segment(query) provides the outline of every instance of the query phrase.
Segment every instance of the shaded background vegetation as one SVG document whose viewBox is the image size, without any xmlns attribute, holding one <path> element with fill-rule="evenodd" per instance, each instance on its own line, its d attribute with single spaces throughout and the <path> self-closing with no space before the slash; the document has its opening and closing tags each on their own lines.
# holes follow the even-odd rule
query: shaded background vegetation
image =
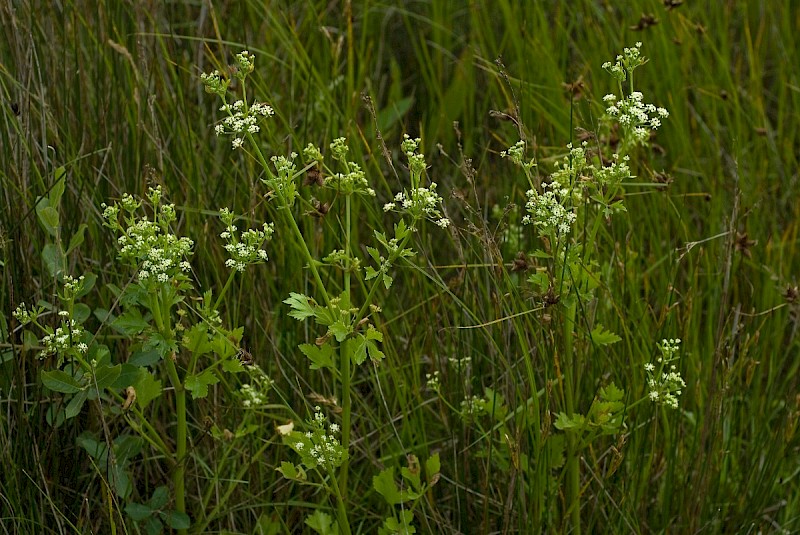
<svg viewBox="0 0 800 535">
<path fill-rule="evenodd" d="M 534 300 L 512 263 L 519 250 L 532 250 L 529 230 L 515 230 L 528 184 L 498 153 L 524 135 L 543 169 L 597 120 L 603 96 L 613 88 L 600 65 L 637 40 L 652 62 L 637 72 L 637 86 L 671 113 L 648 152 L 636 162 L 637 187 L 628 188 L 628 215 L 602 230 L 606 283 L 593 312 L 624 339 L 587 363 L 583 377 L 613 381 L 635 398 L 643 395 L 643 364 L 661 337 L 684 339 L 683 373 L 688 385 L 677 410 L 658 428 L 659 410 L 638 408 L 625 434 L 598 444 L 584 456 L 584 523 L 589 532 L 765 532 L 800 529 L 798 425 L 798 178 L 800 106 L 800 10 L 795 2 L 688 2 L 671 10 L 660 1 L 484 2 L 124 2 L 9 2 L 0 5 L 0 181 L 0 304 L 0 531 L 16 533 L 108 532 L 109 508 L 99 473 L 76 443 L 77 434 L 100 424 L 90 411 L 57 431 L 45 423 L 35 351 L 25 349 L 10 313 L 20 301 L 51 297 L 55 287 L 39 256 L 48 236 L 36 223 L 33 204 L 52 187 L 57 166 L 68 170 L 62 218 L 66 237 L 88 223 L 85 246 L 68 257 L 69 272 L 98 274 L 97 305 L 112 300 L 103 283 L 119 281 L 113 237 L 101 227 L 100 203 L 160 183 L 179 208 L 179 231 L 196 240 L 195 276 L 206 287 L 222 286 L 227 278 L 218 222 L 206 212 L 226 205 L 259 221 L 273 220 L 255 166 L 211 133 L 218 105 L 199 84 L 199 73 L 231 64 L 231 55 L 244 46 L 257 55 L 254 93 L 277 109 L 274 124 L 261 137 L 269 153 L 281 154 L 343 135 L 362 153 L 380 202 L 360 206 L 362 241 L 391 220 L 377 209 L 401 186 L 382 155 L 375 125 L 395 157 L 403 132 L 419 136 L 456 227 L 452 233 L 422 233 L 417 268 L 403 270 L 383 306 L 387 361 L 358 372 L 353 471 L 353 516 L 366 534 L 374 531 L 382 513 L 369 482 L 381 467 L 410 452 L 442 455 L 443 479 L 416 514 L 421 533 L 522 532 L 563 529 L 558 491 L 546 492 L 542 527 L 529 523 L 534 466 L 520 472 L 519 453 L 536 458 L 532 435 L 554 433 L 546 409 L 541 422 L 514 425 L 509 436 L 465 422 L 425 389 L 425 373 L 442 370 L 443 390 L 454 403 L 491 386 L 513 411 L 538 394 L 547 408 L 554 380 L 548 314 L 535 313 L 494 321 L 535 308 Z M 286 421 L 280 409 L 257 417 L 264 430 L 232 444 L 202 438 L 206 419 L 232 429 L 243 416 L 222 387 L 193 409 L 194 454 L 223 480 L 248 467 L 225 512 L 208 529 L 250 534 L 261 518 L 282 523 L 287 533 L 300 526 L 316 496 L 279 479 L 273 468 L 289 455 L 275 436 L 274 424 Z M 319 334 L 287 317 L 282 299 L 307 284 L 301 257 L 281 244 L 280 231 L 270 246 L 271 261 L 242 277 L 222 308 L 230 324 L 244 324 L 248 349 L 295 411 L 333 394 L 319 374 L 307 371 L 295 345 Z M 307 217 L 303 230 L 315 251 L 328 251 L 339 243 L 335 224 Z M 167 479 L 154 459 L 133 474 L 142 497 Z M 169 396 L 154 409 L 153 422 L 171 423 Z M 202 494 L 209 483 L 193 463 L 191 492 Z M 215 466 L 219 448 L 237 447 L 236 462 Z M 448 357 L 473 357 L 467 369 L 447 368 Z M 249 457 L 265 439 L 277 442 L 263 457 Z M 582 404 L 589 404 L 599 385 L 586 380 Z M 543 475 L 558 489 L 560 474 Z M 362 95 L 368 95 L 377 113 L 373 117 Z"/>
</svg>

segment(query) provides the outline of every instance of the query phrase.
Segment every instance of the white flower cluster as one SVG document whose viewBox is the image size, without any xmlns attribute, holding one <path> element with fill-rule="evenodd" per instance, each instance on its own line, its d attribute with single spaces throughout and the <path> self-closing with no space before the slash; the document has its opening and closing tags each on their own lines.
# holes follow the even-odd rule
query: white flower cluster
<svg viewBox="0 0 800 535">
<path fill-rule="evenodd" d="M 606 95 L 603 100 L 608 106 L 605 111 L 609 117 L 619 122 L 625 131 L 630 132 L 637 143 L 644 143 L 649 140 L 650 132 L 658 129 L 661 125 L 661 120 L 669 117 L 669 113 L 665 108 L 643 103 L 643 96 L 641 92 L 635 91 L 620 101 L 614 94 Z"/>
<path fill-rule="evenodd" d="M 227 91 L 230 81 L 223 78 L 221 74 L 217 69 L 210 73 L 202 73 L 200 77 L 202 82 L 205 87 L 206 92 L 213 94 L 216 94 L 224 98 Z"/>
<path fill-rule="evenodd" d="M 426 168 L 426 162 L 423 154 L 416 152 L 421 141 L 421 138 L 410 138 L 409 134 L 404 134 L 404 139 L 401 144 L 401 148 L 407 157 L 409 164 L 409 169 L 412 176 L 412 184 L 416 184 L 414 180 L 415 177 L 419 178 Z"/>
<path fill-rule="evenodd" d="M 242 397 L 242 405 L 246 408 L 260 408 L 265 406 L 268 402 L 267 393 L 274 383 L 270 378 L 256 363 L 244 364 L 245 369 L 250 377 L 252 383 L 242 385 L 240 389 L 240 394 Z"/>
<path fill-rule="evenodd" d="M 240 237 L 237 237 L 237 226 L 233 223 L 236 216 L 225 207 L 220 212 L 220 217 L 227 228 L 219 236 L 228 242 L 223 246 L 230 256 L 225 263 L 228 268 L 243 272 L 247 265 L 262 263 L 268 260 L 267 252 L 262 248 L 265 242 L 270 240 L 274 232 L 274 225 L 265 223 L 261 230 L 249 229 L 243 232 Z"/>
<path fill-rule="evenodd" d="M 509 158 L 514 163 L 527 170 L 531 169 L 536 165 L 533 159 L 524 162 L 524 156 L 526 144 L 522 139 L 514 145 L 506 150 L 500 152 L 500 156 L 503 158 Z"/>
<path fill-rule="evenodd" d="M 40 358 L 45 358 L 50 355 L 63 354 L 73 348 L 81 354 L 85 355 L 88 350 L 88 345 L 80 341 L 84 331 L 74 320 L 71 320 L 62 322 L 62 326 L 57 328 L 54 333 L 49 333 L 40 340 L 44 348 L 39 355 Z"/>
<path fill-rule="evenodd" d="M 346 138 L 340 137 L 335 139 L 330 143 L 329 147 L 331 151 L 333 158 L 340 161 L 345 162 L 348 151 L 349 153 L 349 148 L 346 143 Z"/>
<path fill-rule="evenodd" d="M 176 219 L 174 205 L 160 205 L 161 188 L 149 189 L 148 196 L 156 213 L 155 221 L 150 221 L 146 215 L 136 218 L 134 213 L 142 203 L 128 194 L 124 194 L 121 204 L 128 214 L 124 219 L 126 227 L 121 226 L 118 220 L 120 205 L 107 206 L 103 205 L 106 224 L 121 234 L 117 240 L 120 247 L 119 258 L 138 267 L 137 278 L 144 283 L 166 283 L 190 270 L 190 264 L 183 259 L 192 254 L 193 241 L 185 237 L 178 237 L 170 232 L 169 225 Z"/>
<path fill-rule="evenodd" d="M 450 224 L 450 220 L 441 215 L 439 208 L 442 202 L 442 198 L 436 191 L 437 184 L 433 181 L 428 188 L 420 187 L 407 192 L 400 192 L 395 195 L 394 202 L 386 203 L 383 208 L 384 211 L 395 211 L 408 213 L 414 221 L 424 218 L 432 221 L 441 228 L 447 228 Z"/>
<path fill-rule="evenodd" d="M 303 154 L 306 160 L 313 161 L 321 162 L 325 159 L 319 148 L 312 143 L 309 143 L 303 151 Z"/>
<path fill-rule="evenodd" d="M 674 409 L 678 407 L 678 399 L 686 385 L 676 367 L 672 362 L 678 359 L 675 355 L 679 351 L 680 339 L 665 339 L 658 345 L 661 355 L 657 359 L 658 367 L 651 362 L 643 365 L 648 377 L 648 398 L 655 403 L 660 403 Z"/>
<path fill-rule="evenodd" d="M 71 276 L 67 275 L 64 276 L 63 285 L 64 290 L 65 298 L 69 299 L 75 296 L 82 291 L 83 291 L 85 283 L 85 276 L 81 275 L 77 279 Z"/>
<path fill-rule="evenodd" d="M 628 75 L 636 68 L 646 63 L 647 59 L 641 55 L 642 42 L 637 42 L 634 47 L 625 47 L 622 54 L 616 56 L 614 64 L 607 62 L 603 63 L 602 68 L 606 70 L 616 79 L 621 83 L 625 81 Z"/>
<path fill-rule="evenodd" d="M 426 387 L 430 390 L 438 393 L 440 389 L 440 375 L 439 371 L 435 371 L 432 373 L 426 373 Z"/>
<path fill-rule="evenodd" d="M 619 161 L 619 154 L 615 152 L 612 156 L 613 160 L 609 166 L 602 167 L 595 172 L 594 175 L 599 183 L 604 186 L 612 186 L 620 184 L 624 180 L 631 177 L 631 171 L 628 163 L 631 158 L 627 155 L 623 156 L 621 164 Z"/>
<path fill-rule="evenodd" d="M 26 325 L 33 322 L 37 320 L 38 316 L 42 313 L 43 309 L 42 307 L 36 307 L 32 310 L 29 311 L 24 303 L 20 303 L 13 313 L 13 315 L 22 326 Z"/>
<path fill-rule="evenodd" d="M 270 177 L 261 180 L 272 190 L 271 194 L 277 196 L 281 202 L 291 206 L 298 194 L 295 182 L 294 181 L 297 169 L 293 161 L 297 158 L 297 153 L 291 152 L 288 158 L 284 156 L 273 156 L 269 159 L 273 164 L 276 170 L 275 176 L 270 173 Z"/>
<path fill-rule="evenodd" d="M 421 179 L 426 167 L 424 155 L 416 152 L 421 141 L 419 138 L 413 139 L 405 134 L 401 147 L 408 160 L 412 186 L 410 190 L 397 193 L 394 198 L 393 202 L 386 203 L 383 207 L 384 212 L 395 211 L 401 213 L 406 213 L 412 218 L 411 229 L 416 231 L 416 222 L 421 219 L 428 219 L 441 228 L 446 228 L 450 226 L 450 220 L 444 217 L 440 210 L 442 198 L 436 191 L 437 186 L 436 182 L 431 182 L 429 188 L 421 187 Z"/>
<path fill-rule="evenodd" d="M 237 100 L 231 104 L 226 103 L 221 106 L 219 110 L 230 114 L 223 121 L 215 126 L 214 131 L 217 136 L 225 134 L 226 135 L 233 135 L 232 148 L 235 149 L 242 147 L 244 143 L 244 136 L 247 134 L 257 134 L 260 130 L 260 126 L 257 124 L 261 118 L 270 117 L 274 115 L 274 111 L 272 107 L 264 103 L 254 102 L 251 106 L 247 107 L 245 102 L 241 100 Z"/>
<path fill-rule="evenodd" d="M 551 176 L 551 181 L 559 184 L 564 187 L 570 187 L 574 203 L 581 202 L 581 188 L 573 187 L 578 178 L 592 173 L 594 169 L 587 157 L 587 152 L 588 142 L 583 142 L 580 146 L 575 147 L 570 143 L 565 146 L 570 152 L 560 160 L 556 162 L 554 171 Z"/>
<path fill-rule="evenodd" d="M 242 403 L 245 408 L 257 408 L 266 404 L 268 400 L 266 393 L 260 389 L 255 388 L 252 384 L 245 384 L 240 388 L 240 392 L 244 399 L 243 399 Z"/>
<path fill-rule="evenodd" d="M 338 424 L 332 423 L 326 427 L 327 421 L 319 406 L 315 406 L 314 418 L 308 421 L 311 429 L 304 434 L 302 440 L 294 443 L 295 450 L 303 456 L 303 461 L 309 468 L 320 465 L 330 469 L 340 466 L 345 459 L 347 454 L 345 449 L 335 435 L 341 431 Z"/>
<path fill-rule="evenodd" d="M 457 370 L 464 369 L 470 365 L 472 358 L 469 356 L 459 358 L 457 357 L 449 357 L 448 362 L 450 366 Z"/>
<path fill-rule="evenodd" d="M 460 405 L 461 411 L 461 415 L 466 421 L 470 421 L 475 418 L 486 414 L 487 413 L 486 409 L 488 401 L 487 400 L 476 395 L 468 397 L 461 401 Z"/>
<path fill-rule="evenodd" d="M 351 162 L 347 163 L 348 172 L 344 173 L 337 173 L 325 178 L 324 184 L 342 195 L 350 195 L 354 193 L 363 194 L 374 197 L 376 194 L 373 188 L 370 187 L 365 174 L 358 164 Z"/>
<path fill-rule="evenodd" d="M 161 233 L 161 229 L 156 223 L 145 220 L 140 220 L 127 229 L 127 234 L 119 237 L 118 242 L 120 246 L 120 258 L 129 259 L 141 266 L 137 274 L 140 281 L 154 280 L 160 283 L 166 283 L 174 276 L 177 271 L 188 271 L 190 267 L 188 262 L 181 260 L 191 253 L 193 243 L 191 239 L 184 237 L 179 238 L 173 234 Z"/>
<path fill-rule="evenodd" d="M 236 55 L 236 60 L 238 68 L 236 75 L 238 78 L 243 79 L 254 70 L 254 66 L 255 56 L 247 50 L 244 50 Z"/>
<path fill-rule="evenodd" d="M 232 146 L 234 150 L 243 147 L 246 136 L 255 134 L 260 131 L 259 120 L 273 116 L 274 112 L 273 108 L 267 104 L 255 101 L 250 105 L 244 100 L 238 99 L 231 104 L 227 102 L 228 88 L 231 81 L 223 78 L 219 71 L 201 74 L 201 79 L 207 92 L 220 96 L 224 103 L 220 108 L 220 111 L 227 112 L 228 116 L 220 123 L 215 126 L 214 131 L 217 136 L 225 134 L 233 136 Z M 242 82 L 242 92 L 246 95 L 245 88 L 245 79 L 254 69 L 255 56 L 245 49 L 244 51 L 236 55 L 236 64 L 237 68 L 233 74 Z"/>
<path fill-rule="evenodd" d="M 577 217 L 572 208 L 565 207 L 563 203 L 571 197 L 569 188 L 562 187 L 555 183 L 542 183 L 543 192 L 541 194 L 533 188 L 526 193 L 528 200 L 525 210 L 529 213 L 522 218 L 523 224 L 533 224 L 543 235 L 555 232 L 563 236 L 569 233 Z"/>
</svg>

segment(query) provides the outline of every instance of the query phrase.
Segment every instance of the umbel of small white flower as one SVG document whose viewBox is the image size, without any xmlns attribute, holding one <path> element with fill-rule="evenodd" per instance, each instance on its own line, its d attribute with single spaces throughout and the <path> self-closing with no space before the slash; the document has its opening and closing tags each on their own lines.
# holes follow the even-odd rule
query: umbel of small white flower
<svg viewBox="0 0 800 535">
<path fill-rule="evenodd" d="M 229 135 L 233 137 L 231 142 L 233 150 L 243 147 L 246 136 L 252 136 L 260 131 L 259 121 L 274 116 L 274 109 L 269 104 L 254 101 L 250 104 L 244 99 L 239 99 L 231 103 L 227 103 L 228 91 L 230 81 L 223 78 L 219 71 L 201 74 L 201 79 L 207 92 L 218 95 L 223 101 L 223 105 L 218 109 L 229 114 L 222 122 L 214 126 L 215 135 Z M 246 50 L 236 55 L 236 68 L 234 75 L 242 81 L 243 89 L 246 77 L 254 70 L 254 55 Z"/>
<path fill-rule="evenodd" d="M 488 413 L 487 409 L 488 399 L 476 395 L 472 395 L 461 401 L 460 405 L 461 411 L 460 416 L 466 421 L 471 421 L 478 417 L 482 416 Z"/>
<path fill-rule="evenodd" d="M 245 408 L 252 409 L 260 408 L 268 403 L 268 398 L 267 393 L 273 384 L 273 382 L 259 366 L 255 364 L 248 364 L 244 366 L 253 383 L 241 385 L 240 394 L 242 397 L 242 404 Z"/>
<path fill-rule="evenodd" d="M 605 63 L 601 66 L 607 71 L 620 83 L 624 82 L 630 74 L 638 67 L 645 64 L 647 60 L 641 53 L 642 42 L 636 42 L 634 47 L 627 47 L 623 49 L 623 54 L 616 56 L 614 65 L 610 61 Z"/>
<path fill-rule="evenodd" d="M 503 158 L 509 158 L 514 163 L 527 171 L 529 171 L 536 166 L 534 159 L 527 161 L 524 160 L 524 155 L 526 147 L 525 141 L 521 140 L 516 143 L 516 144 L 504 151 L 501 151 L 500 156 Z"/>
<path fill-rule="evenodd" d="M 40 314 L 44 311 L 44 307 L 36 307 L 32 310 L 29 311 L 25 303 L 20 303 L 13 313 L 13 315 L 22 326 L 35 322 Z"/>
<path fill-rule="evenodd" d="M 45 347 L 40 353 L 38 358 L 45 358 L 51 355 L 62 355 L 66 354 L 73 349 L 82 355 L 86 354 L 88 350 L 87 344 L 81 341 L 84 331 L 80 325 L 73 319 L 63 320 L 61 326 L 57 328 L 54 332 L 49 333 L 41 339 L 41 344 Z M 69 315 L 68 311 L 62 311 L 62 314 Z"/>
<path fill-rule="evenodd" d="M 678 407 L 678 399 L 686 385 L 674 363 L 679 357 L 675 356 L 679 349 L 681 339 L 665 339 L 658 345 L 661 355 L 656 359 L 656 363 L 650 362 L 645 364 L 644 368 L 647 374 L 648 397 L 652 402 L 665 405 L 674 409 Z"/>
<path fill-rule="evenodd" d="M 440 391 L 440 371 L 435 371 L 432 373 L 426 373 L 426 387 L 430 390 L 437 393 Z"/>
<path fill-rule="evenodd" d="M 216 136 L 225 135 L 232 135 L 232 148 L 235 149 L 241 148 L 244 144 L 244 134 L 255 134 L 260 132 L 260 126 L 257 124 L 261 118 L 270 117 L 274 115 L 274 111 L 272 107 L 266 104 L 255 102 L 248 108 L 242 100 L 238 100 L 231 104 L 224 104 L 218 109 L 229 114 L 222 122 L 215 125 L 214 131 Z"/>
<path fill-rule="evenodd" d="M 607 115 L 618 122 L 625 130 L 630 132 L 637 143 L 643 144 L 649 140 L 650 132 L 658 129 L 661 125 L 661 120 L 669 117 L 669 112 L 664 108 L 643 102 L 643 96 L 641 92 L 635 91 L 626 97 L 619 99 L 613 94 L 606 95 L 603 99 L 608 106 L 605 111 Z"/>
<path fill-rule="evenodd" d="M 618 122 L 624 131 L 622 136 L 623 144 L 634 145 L 648 143 L 651 131 L 657 130 L 661 125 L 661 121 L 670 115 L 665 108 L 645 103 L 641 92 L 633 90 L 632 81 L 632 76 L 634 70 L 648 61 L 642 56 L 640 50 L 643 43 L 637 42 L 634 47 L 625 48 L 622 55 L 618 55 L 614 64 L 606 62 L 601 66 L 609 72 L 618 83 L 620 95 L 608 94 L 603 99 L 606 105 L 606 115 L 608 119 Z M 622 84 L 629 79 L 631 84 L 627 97 Z"/>
<path fill-rule="evenodd" d="M 309 431 L 302 435 L 300 439 L 293 444 L 295 450 L 301 455 L 303 463 L 308 469 L 320 466 L 328 470 L 335 468 L 341 465 L 347 457 L 347 451 L 335 436 L 340 430 L 339 424 L 333 423 L 327 425 L 327 420 L 320 407 L 316 405 L 314 417 L 308 421 Z"/>
<path fill-rule="evenodd" d="M 570 197 L 570 189 L 561 187 L 556 183 L 542 183 L 543 192 L 541 194 L 533 188 L 526 192 L 528 200 L 525 206 L 528 213 L 522 220 L 523 224 L 533 224 L 539 231 L 541 235 L 548 235 L 554 233 L 565 237 L 569 232 L 577 217 L 572 208 L 564 205 Z"/>
<path fill-rule="evenodd" d="M 73 299 L 82 292 L 85 286 L 85 276 L 81 275 L 77 279 L 68 275 L 63 278 L 63 289 L 61 297 L 64 300 L 68 300 Z"/>
<path fill-rule="evenodd" d="M 299 194 L 295 182 L 295 178 L 297 170 L 293 160 L 297 157 L 297 153 L 291 152 L 288 158 L 284 156 L 272 156 L 270 160 L 275 168 L 276 174 L 269 173 L 267 177 L 262 179 L 262 182 L 270 189 L 269 196 L 277 199 L 281 208 L 291 208 Z"/>
<path fill-rule="evenodd" d="M 246 408 L 257 408 L 266 404 L 268 400 L 266 393 L 250 384 L 245 384 L 240 388 L 240 392 L 243 398 L 242 405 Z"/>
<path fill-rule="evenodd" d="M 29 311 L 25 304 L 21 303 L 12 314 L 22 325 L 33 323 L 46 332 L 40 342 L 44 349 L 38 354 L 39 359 L 54 355 L 60 357 L 56 366 L 60 367 L 66 357 L 73 356 L 82 356 L 87 354 L 89 348 L 84 339 L 88 339 L 85 331 L 77 321 L 71 317 L 70 312 L 73 308 L 76 297 L 84 290 L 86 282 L 84 275 L 77 278 L 66 275 L 63 279 L 61 288 L 58 293 L 59 299 L 67 309 L 59 310 L 60 325 L 54 331 L 52 327 L 39 325 L 38 318 L 46 309 L 42 306 L 38 306 Z"/>
<path fill-rule="evenodd" d="M 374 189 L 370 187 L 364 172 L 358 164 L 354 162 L 348 162 L 346 158 L 349 149 L 343 136 L 334 140 L 330 145 L 331 153 L 334 159 L 340 161 L 345 168 L 345 172 L 334 173 L 324 179 L 324 185 L 343 195 L 350 195 L 355 193 L 373 197 L 376 195 Z M 317 148 L 310 144 L 304 151 L 304 155 L 309 159 L 320 161 L 322 157 L 321 152 Z"/>
<path fill-rule="evenodd" d="M 382 209 L 386 212 L 393 211 L 410 216 L 412 222 L 410 226 L 412 230 L 416 230 L 416 222 L 422 219 L 428 219 L 441 228 L 447 228 L 450 224 L 450 220 L 442 215 L 440 209 L 443 198 L 436 192 L 437 184 L 433 181 L 428 188 L 421 186 L 422 175 L 427 167 L 423 154 L 416 152 L 421 141 L 419 138 L 413 139 L 406 134 L 401 146 L 408 160 L 411 179 L 411 189 L 396 194 L 393 201 L 385 204 Z"/>
<path fill-rule="evenodd" d="M 273 224 L 264 223 L 261 230 L 255 229 L 248 229 L 239 236 L 237 234 L 238 229 L 234 222 L 236 217 L 228 208 L 221 208 L 219 217 L 226 226 L 226 230 L 221 233 L 220 237 L 226 241 L 224 247 L 230 256 L 225 263 L 228 268 L 241 272 L 245 270 L 246 266 L 266 262 L 268 258 L 266 251 L 262 248 L 265 243 L 270 240 L 274 232 Z"/>
<path fill-rule="evenodd" d="M 160 204 L 162 194 L 160 185 L 156 188 L 150 188 L 147 196 L 152 206 L 155 216 L 152 222 L 146 214 L 137 217 L 136 213 L 143 204 L 126 193 L 120 202 L 110 206 L 103 204 L 105 224 L 119 234 L 118 241 L 120 259 L 137 268 L 137 277 L 140 282 L 146 285 L 170 283 L 175 280 L 188 280 L 185 274 L 190 268 L 190 263 L 184 259 L 191 256 L 193 244 L 191 239 L 174 235 L 170 230 L 170 226 L 176 219 L 174 204 Z"/>
</svg>

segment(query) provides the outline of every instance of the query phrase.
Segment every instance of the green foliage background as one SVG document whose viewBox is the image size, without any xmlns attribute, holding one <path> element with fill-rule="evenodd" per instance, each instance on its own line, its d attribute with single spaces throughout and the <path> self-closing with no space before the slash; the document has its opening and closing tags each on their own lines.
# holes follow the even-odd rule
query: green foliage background
<svg viewBox="0 0 800 535">
<path fill-rule="evenodd" d="M 586 129 L 591 132 L 612 82 L 599 66 L 638 40 L 651 63 L 637 71 L 637 86 L 671 113 L 654 141 L 655 149 L 636 162 L 637 182 L 670 184 L 628 190 L 628 215 L 601 231 L 609 285 L 592 312 L 623 339 L 586 364 L 585 377 L 602 377 L 640 396 L 644 363 L 661 337 L 684 339 L 683 375 L 688 384 L 676 413 L 640 410 L 624 436 L 599 443 L 583 457 L 583 519 L 587 532 L 764 532 L 800 530 L 798 350 L 798 247 L 800 123 L 800 8 L 795 1 L 689 2 L 669 10 L 661 1 L 481 2 L 75 2 L 3 2 L 0 6 L 0 304 L 0 525 L 6 533 L 108 533 L 115 512 L 91 458 L 75 442 L 82 429 L 100 427 L 98 415 L 87 412 L 73 428 L 52 429 L 45 423 L 38 361 L 20 338 L 10 314 L 19 302 L 52 296 L 54 285 L 39 255 L 48 237 L 37 225 L 33 204 L 52 187 L 56 167 L 68 171 L 61 216 L 66 237 L 88 223 L 85 246 L 68 257 L 69 272 L 98 274 L 99 304 L 112 301 L 102 287 L 117 273 L 113 237 L 101 227 L 100 203 L 160 183 L 179 208 L 179 231 L 196 240 L 195 276 L 211 287 L 227 280 L 217 221 L 207 212 L 225 205 L 258 221 L 275 219 L 263 199 L 256 167 L 211 132 L 218 103 L 203 92 L 198 74 L 232 63 L 231 54 L 244 47 L 258 55 L 254 91 L 278 112 L 271 129 L 261 135 L 268 153 L 282 154 L 343 135 L 364 155 L 380 204 L 358 206 L 363 241 L 390 221 L 378 208 L 398 186 L 375 130 L 394 153 L 404 131 L 420 138 L 457 230 L 425 234 L 417 267 L 400 272 L 383 309 L 387 361 L 356 376 L 353 469 L 352 515 L 363 533 L 372 533 L 382 517 L 370 478 L 408 453 L 442 455 L 442 480 L 415 514 L 422 533 L 561 532 L 560 497 L 525 487 L 532 470 L 518 469 L 519 453 L 531 454 L 532 422 L 517 423 L 509 436 L 465 422 L 425 391 L 425 374 L 441 368 L 444 393 L 455 402 L 490 386 L 514 412 L 535 396 L 550 398 L 554 376 L 548 348 L 549 315 L 525 313 L 536 306 L 512 262 L 528 242 L 509 239 L 509 223 L 518 223 L 527 183 L 498 154 L 525 134 L 544 168 Z M 315 495 L 289 485 L 273 470 L 287 454 L 273 428 L 285 422 L 279 411 L 261 418 L 261 431 L 231 445 L 204 437 L 205 421 L 235 429 L 241 413 L 219 388 L 206 403 L 193 406 L 193 453 L 220 477 L 209 483 L 192 464 L 189 491 L 199 495 L 247 467 L 227 510 L 212 520 L 213 530 L 244 534 L 274 522 L 287 533 L 301 526 Z M 242 277 L 222 308 L 231 325 L 244 324 L 248 348 L 297 412 L 332 394 L 319 375 L 307 371 L 295 346 L 316 335 L 287 316 L 282 299 L 306 283 L 302 259 L 276 236 L 269 248 L 271 261 Z M 314 251 L 328 251 L 339 243 L 335 225 L 307 218 L 303 230 Z M 134 477 L 144 500 L 166 477 L 150 463 Z M 544 525 L 530 525 L 531 495 L 544 499 Z M 473 357 L 470 369 L 446 371 L 447 357 Z M 155 426 L 171 422 L 168 397 L 153 414 Z M 585 410 L 603 384 L 579 384 Z M 214 465 L 218 449 L 236 447 L 233 464 Z M 277 443 L 258 459 L 250 457 L 264 439 Z M 556 434 L 545 410 L 537 430 Z M 368 95 L 377 112 L 374 120 L 362 95 Z"/>
</svg>

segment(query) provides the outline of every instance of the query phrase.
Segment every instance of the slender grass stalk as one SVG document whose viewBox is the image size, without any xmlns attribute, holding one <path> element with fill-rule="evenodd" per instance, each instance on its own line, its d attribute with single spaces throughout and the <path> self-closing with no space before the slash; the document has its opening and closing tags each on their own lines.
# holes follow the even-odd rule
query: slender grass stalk
<svg viewBox="0 0 800 535">
<path fill-rule="evenodd" d="M 339 347 L 342 405 L 342 443 L 348 454 L 340 468 L 339 479 L 341 483 L 341 490 L 338 484 L 334 482 L 338 491 L 338 496 L 340 503 L 340 511 L 346 512 L 346 508 L 341 507 L 347 500 L 348 490 L 349 457 L 351 434 L 351 413 L 352 409 L 351 392 L 351 364 L 352 356 L 347 344 L 343 344 Z M 351 195 L 346 195 L 345 200 L 345 256 L 348 260 L 344 275 L 344 293 L 349 302 L 351 296 L 350 290 L 351 282 L 351 268 L 350 264 L 351 252 Z"/>
<path fill-rule="evenodd" d="M 577 354 L 574 350 L 573 338 L 574 334 L 577 302 L 576 304 L 577 295 L 574 299 L 570 299 L 566 307 L 562 325 L 564 340 L 564 360 L 565 364 L 563 372 L 564 380 L 565 409 L 569 417 L 573 417 L 575 413 L 575 374 L 580 363 Z M 580 535 L 581 531 L 581 496 L 580 473 L 580 455 L 578 439 L 574 432 L 567 432 L 566 436 L 567 442 L 567 457 L 566 461 L 567 479 L 567 506 L 572 523 L 573 533 Z"/>
</svg>

